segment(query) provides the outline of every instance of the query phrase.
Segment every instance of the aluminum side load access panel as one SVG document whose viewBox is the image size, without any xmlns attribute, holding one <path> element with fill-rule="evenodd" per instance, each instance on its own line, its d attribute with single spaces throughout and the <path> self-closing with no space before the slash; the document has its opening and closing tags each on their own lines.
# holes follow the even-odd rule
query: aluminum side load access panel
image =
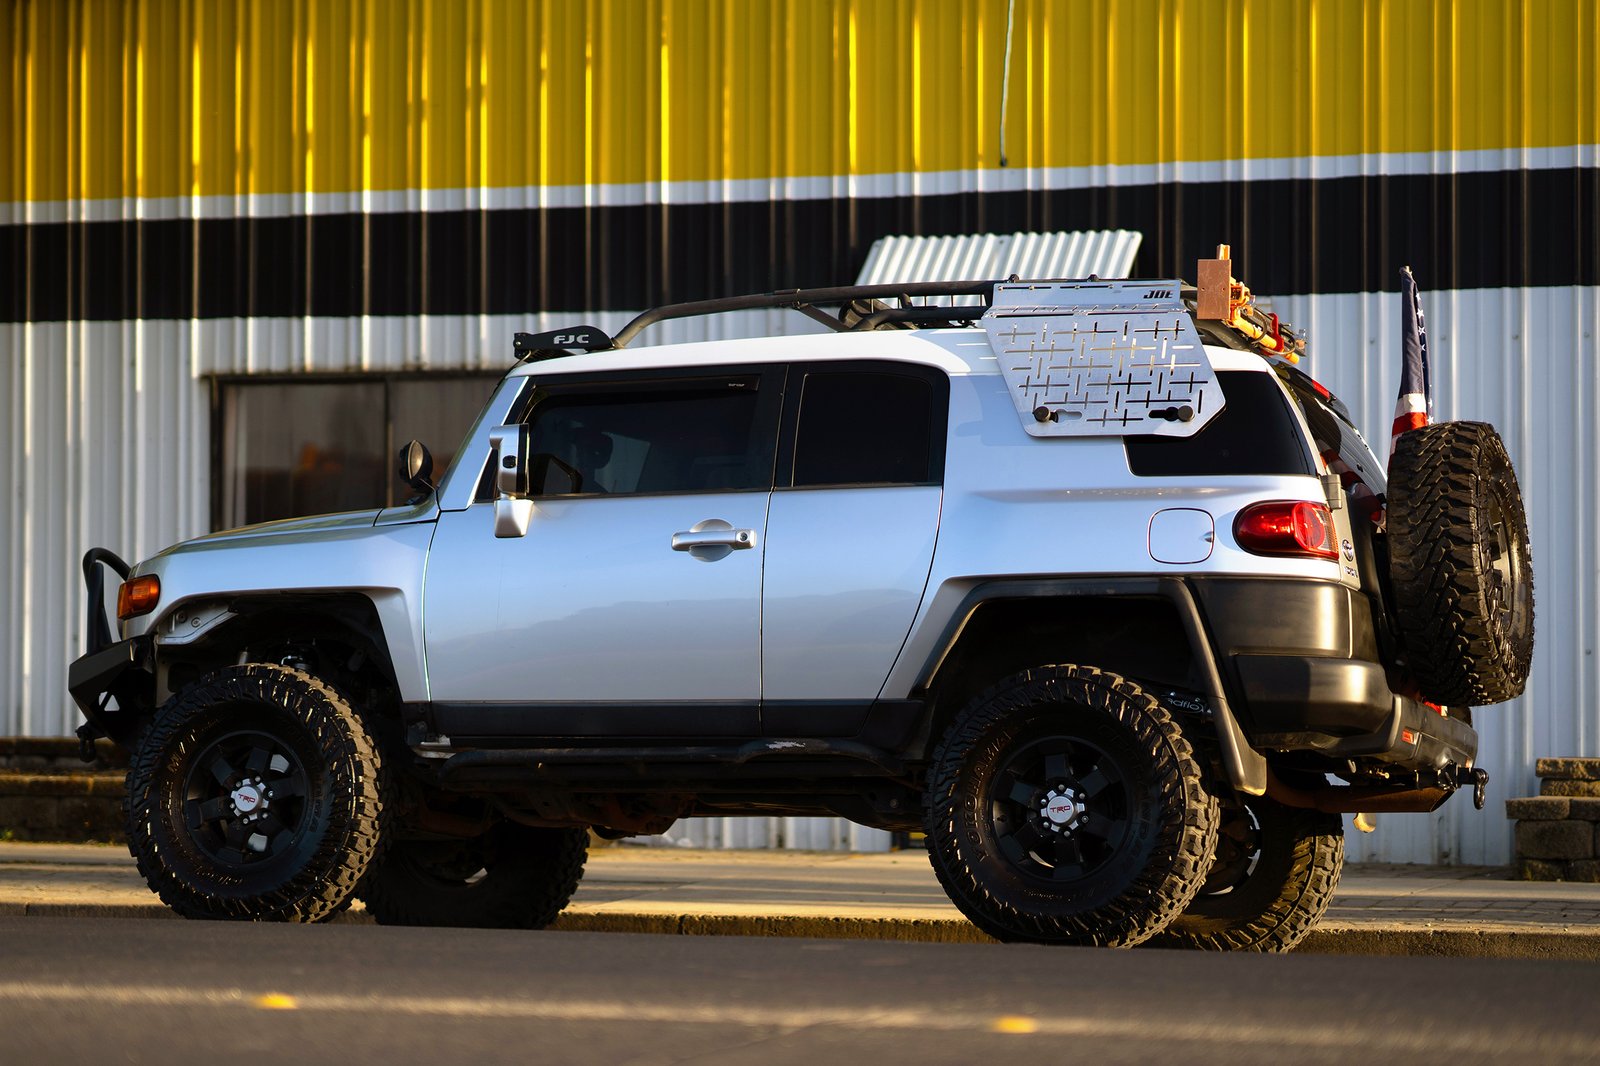
<svg viewBox="0 0 1600 1066">
<path fill-rule="evenodd" d="M 127 786 L 128 844 L 152 890 L 186 917 L 317 922 L 359 895 L 380 923 L 538 927 L 553 920 L 579 884 L 588 837 L 660 833 L 684 816 L 839 815 L 871 827 L 924 833 L 931 865 L 962 913 L 1000 940 L 1283 951 L 1301 941 L 1329 904 L 1343 856 L 1341 811 L 1428 811 L 1481 778 L 1468 705 L 1510 698 L 1525 680 L 1532 607 L 1525 524 L 1508 459 L 1488 426 L 1454 422 L 1403 436 L 1393 486 L 1339 402 L 1294 365 L 1305 339 L 1256 306 L 1224 257 L 1202 264 L 1199 290 L 1175 281 L 1004 279 L 792 290 L 655 308 L 612 335 L 582 323 L 510 340 L 516 360 L 438 481 L 418 442 L 402 449 L 401 476 L 419 495 L 405 506 L 232 529 L 174 546 L 129 568 L 103 550 L 89 555 L 90 650 L 70 671 L 89 739 L 104 731 L 132 749 Z M 787 308 L 829 327 L 829 334 L 630 348 L 649 323 L 751 308 Z M 1472 546 L 1473 564 L 1427 567 L 1441 537 Z M 99 603 L 105 566 L 123 580 L 114 635 Z M 1437 634 L 1471 633 L 1459 649 Z"/>
<path fill-rule="evenodd" d="M 1036 437 L 1157 435 L 1187 437 L 1199 432 L 1221 409 L 1225 400 L 1191 316 L 1180 296 L 1181 282 L 1108 282 L 1001 283 L 982 322 L 1025 430 Z"/>
</svg>

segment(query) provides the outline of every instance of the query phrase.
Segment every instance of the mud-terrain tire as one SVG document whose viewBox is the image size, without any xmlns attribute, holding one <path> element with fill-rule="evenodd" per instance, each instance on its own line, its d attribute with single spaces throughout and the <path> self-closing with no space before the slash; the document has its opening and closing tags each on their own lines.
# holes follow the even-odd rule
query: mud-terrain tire
<svg viewBox="0 0 1600 1066">
<path fill-rule="evenodd" d="M 1517 478 L 1502 441 L 1491 425 L 1475 422 L 1445 422 L 1405 432 L 1398 440 L 1389 466 L 1387 534 L 1396 619 L 1412 674 L 1425 698 L 1444 706 L 1481 706 L 1510 700 L 1523 692 L 1531 664 L 1534 632 L 1534 591 L 1528 528 Z"/>
<path fill-rule="evenodd" d="M 335 913 L 354 890 L 377 848 L 380 812 L 379 755 L 352 708 L 333 688 L 304 672 L 276 664 L 246 664 L 217 670 L 185 688 L 159 709 L 133 755 L 126 781 L 125 814 L 129 848 L 149 886 L 176 912 L 188 918 L 304 922 L 319 921 Z"/>
<path fill-rule="evenodd" d="M 956 715 L 933 756 L 925 799 L 925 832 L 931 863 L 949 896 L 977 927 L 1000 940 L 1130 947 L 1160 931 L 1186 907 L 1206 878 L 1216 841 L 1218 809 L 1186 738 L 1163 705 L 1133 682 L 1090 667 L 1058 665 L 1022 671 L 981 694 Z"/>
<path fill-rule="evenodd" d="M 581 881 L 587 854 L 588 831 L 580 828 L 536 828 L 501 822 L 483 837 L 471 840 L 400 839 L 393 842 L 381 860 L 370 870 L 359 891 L 367 909 L 379 924 L 532 929 L 547 927 L 568 903 Z"/>
<path fill-rule="evenodd" d="M 1247 797 L 1243 804 L 1224 809 L 1215 863 L 1201 892 L 1172 924 L 1149 942 L 1151 946 L 1223 951 L 1288 952 L 1304 939 L 1328 909 L 1342 870 L 1344 843 L 1342 818 L 1336 814 L 1289 807 L 1264 797 Z"/>
</svg>

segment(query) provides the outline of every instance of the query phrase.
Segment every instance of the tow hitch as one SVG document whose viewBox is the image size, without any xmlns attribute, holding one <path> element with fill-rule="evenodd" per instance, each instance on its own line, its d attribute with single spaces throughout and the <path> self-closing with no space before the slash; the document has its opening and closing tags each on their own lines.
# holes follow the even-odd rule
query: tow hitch
<svg viewBox="0 0 1600 1066">
<path fill-rule="evenodd" d="M 1472 785 L 1475 808 L 1482 810 L 1489 776 L 1486 770 L 1475 768 L 1447 768 L 1438 775 L 1431 786 L 1356 785 L 1348 786 L 1329 785 L 1301 788 L 1287 784 L 1268 768 L 1267 795 L 1287 806 L 1336 813 L 1426 813 L 1437 809 L 1461 787 Z"/>
<path fill-rule="evenodd" d="M 1485 807 L 1486 789 L 1489 778 L 1488 772 L 1481 768 L 1458 768 L 1457 773 L 1457 780 L 1458 786 L 1463 787 L 1470 785 L 1473 789 L 1473 801 L 1475 809 L 1481 810 Z"/>
</svg>

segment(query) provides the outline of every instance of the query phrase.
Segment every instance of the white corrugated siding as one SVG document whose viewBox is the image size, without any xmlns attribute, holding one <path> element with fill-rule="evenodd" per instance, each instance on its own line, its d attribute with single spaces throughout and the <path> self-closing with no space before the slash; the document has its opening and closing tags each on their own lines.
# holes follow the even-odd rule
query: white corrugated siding
<svg viewBox="0 0 1600 1066">
<path fill-rule="evenodd" d="M 1107 278 L 1124 278 L 1130 271 L 1142 240 L 1141 232 L 1125 230 L 937 236 L 886 236 L 873 243 L 856 283 L 862 284 L 886 284 L 911 281 L 954 281 L 1017 276 L 1030 279 L 1085 278 L 1092 274 Z"/>
<path fill-rule="evenodd" d="M 65 665 L 82 650 L 83 598 L 77 563 L 87 546 L 106 545 L 134 560 L 206 529 L 209 513 L 209 373 L 489 368 L 507 365 L 506 339 L 513 329 L 555 328 L 573 319 L 491 318 L 84 323 L 0 326 L 6 397 L 3 407 L 7 506 L 0 522 L 0 558 L 6 562 L 8 609 L 0 613 L 0 735 L 66 735 L 78 721 L 65 690 Z M 1438 417 L 1487 420 L 1499 426 L 1520 472 L 1529 509 L 1538 590 L 1538 647 L 1528 694 L 1515 702 L 1477 712 L 1482 765 L 1492 773 L 1492 804 L 1481 813 L 1459 796 L 1434 815 L 1385 815 L 1376 835 L 1351 835 L 1350 856 L 1360 860 L 1498 863 L 1510 858 L 1510 831 L 1499 800 L 1534 792 L 1533 759 L 1553 755 L 1600 756 L 1600 683 L 1593 654 L 1600 627 L 1600 375 L 1597 371 L 1600 288 L 1562 287 L 1426 293 Z M 1398 296 L 1374 294 L 1295 297 L 1276 300 L 1275 311 L 1310 330 L 1313 354 L 1307 368 L 1344 398 L 1383 456 L 1397 382 Z M 703 333 L 763 332 L 800 317 L 791 314 L 769 321 L 728 316 L 691 325 Z M 808 839 L 837 830 L 795 826 L 783 839 Z M 590 315 L 597 326 L 615 328 L 627 315 Z"/>
<path fill-rule="evenodd" d="M 1424 293 L 1437 418 L 1488 421 L 1498 426 L 1518 471 L 1528 511 L 1537 593 L 1535 659 L 1527 693 L 1516 701 L 1475 711 L 1474 723 L 1480 735 L 1479 765 L 1491 772 L 1490 802 L 1481 813 L 1459 795 L 1433 815 L 1382 815 L 1376 834 L 1349 833 L 1348 856 L 1357 861 L 1505 863 L 1511 856 L 1511 833 L 1502 800 L 1536 793 L 1533 760 L 1550 755 L 1600 756 L 1600 682 L 1594 657 L 1600 622 L 1600 448 L 1600 386 L 1596 338 L 1600 333 L 1600 287 L 1558 287 Z M 1382 458 L 1386 456 L 1398 379 L 1399 297 L 1395 294 L 1301 296 L 1276 301 L 1274 311 L 1310 330 L 1310 372 L 1344 399 Z"/>
<path fill-rule="evenodd" d="M 887 832 L 858 825 L 841 818 L 772 816 L 768 817 L 695 818 L 679 820 L 667 833 L 655 838 L 630 838 L 633 842 L 703 848 L 779 848 L 796 850 L 884 852 L 891 848 L 891 835 Z"/>
</svg>

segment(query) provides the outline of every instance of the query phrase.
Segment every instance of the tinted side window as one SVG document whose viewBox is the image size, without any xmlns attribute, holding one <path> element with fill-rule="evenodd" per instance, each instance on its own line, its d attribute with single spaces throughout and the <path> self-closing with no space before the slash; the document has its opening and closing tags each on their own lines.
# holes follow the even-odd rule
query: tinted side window
<svg viewBox="0 0 1600 1066">
<path fill-rule="evenodd" d="M 1386 491 L 1386 471 L 1373 454 L 1368 444 L 1350 420 L 1345 407 L 1329 394 L 1325 400 L 1304 374 L 1285 375 L 1285 383 L 1300 406 L 1312 435 L 1314 445 L 1330 468 L 1339 473 L 1346 489 L 1359 481 L 1375 494 Z"/>
<path fill-rule="evenodd" d="M 1279 386 L 1269 374 L 1246 371 L 1222 371 L 1217 374 L 1225 399 L 1225 408 L 1200 431 L 1188 438 L 1140 436 L 1123 438 L 1131 471 L 1138 476 L 1247 475 L 1258 474 L 1310 475 L 1316 473 L 1299 427 Z"/>
<path fill-rule="evenodd" d="M 758 415 L 758 393 L 754 388 L 712 387 L 643 392 L 557 393 L 536 404 L 532 413 L 530 456 L 549 456 L 576 473 L 578 494 L 617 494 L 766 489 L 771 485 L 771 446 Z"/>
<path fill-rule="evenodd" d="M 924 378 L 885 373 L 851 372 L 807 372 L 804 378 L 795 443 L 793 482 L 794 487 L 861 484 L 919 484 L 937 480 L 932 468 L 934 389 Z"/>
</svg>

